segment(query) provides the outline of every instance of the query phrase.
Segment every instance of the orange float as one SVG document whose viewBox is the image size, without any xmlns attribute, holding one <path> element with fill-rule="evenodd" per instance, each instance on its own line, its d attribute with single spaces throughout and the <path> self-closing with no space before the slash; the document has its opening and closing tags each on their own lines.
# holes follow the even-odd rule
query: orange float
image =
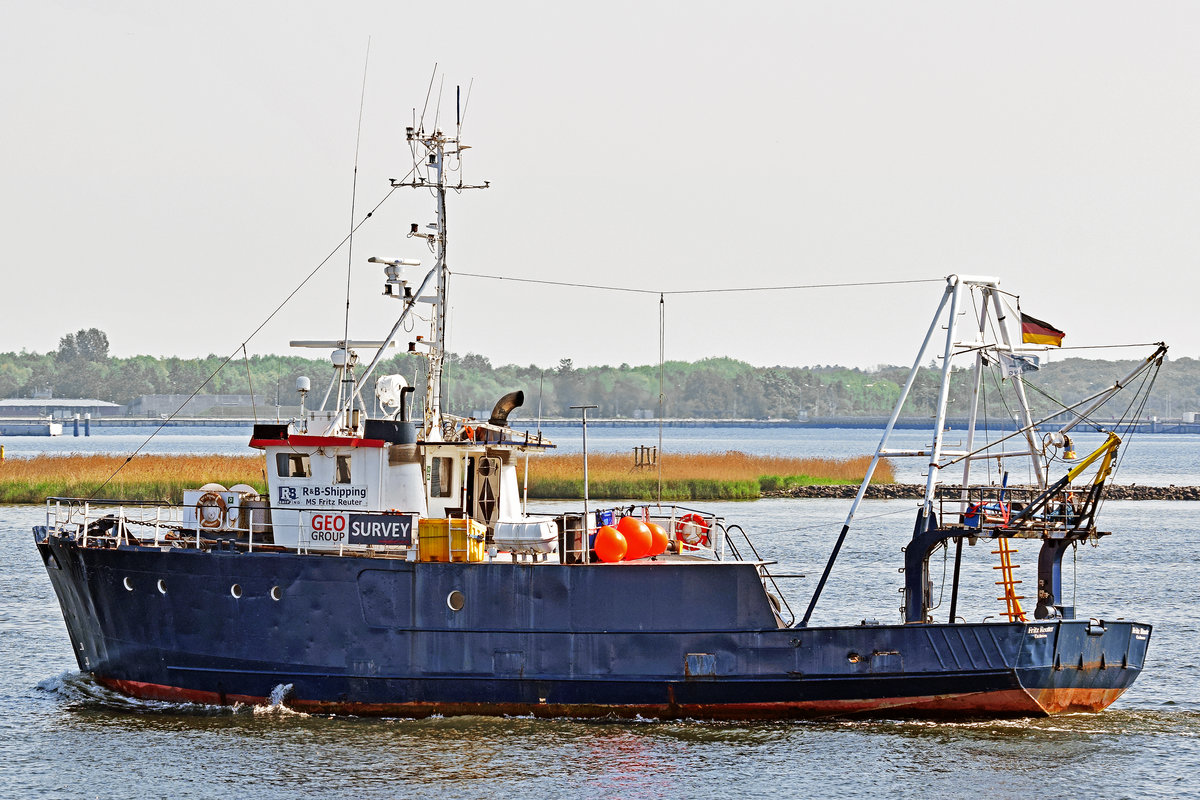
<svg viewBox="0 0 1200 800">
<path fill-rule="evenodd" d="M 608 563 L 618 562 L 625 556 L 627 549 L 627 543 L 625 537 L 615 528 L 606 525 L 601 527 L 596 533 L 593 546 L 596 556 L 602 561 Z"/>
<path fill-rule="evenodd" d="M 652 522 L 646 523 L 652 535 L 653 543 L 649 555 L 654 556 L 666 552 L 669 542 L 669 537 L 665 529 L 661 526 Z"/>
<path fill-rule="evenodd" d="M 654 543 L 651 531 L 641 520 L 631 516 L 624 516 L 618 522 L 617 529 L 625 538 L 627 545 L 625 560 L 629 561 L 639 559 L 649 555 Z"/>
</svg>

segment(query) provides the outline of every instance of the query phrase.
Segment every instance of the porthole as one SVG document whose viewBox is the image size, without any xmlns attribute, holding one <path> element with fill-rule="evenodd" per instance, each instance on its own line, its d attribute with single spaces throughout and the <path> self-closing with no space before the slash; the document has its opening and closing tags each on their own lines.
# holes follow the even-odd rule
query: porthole
<svg viewBox="0 0 1200 800">
<path fill-rule="evenodd" d="M 241 585 L 236 583 L 231 586 L 230 592 L 232 596 L 236 599 L 241 597 L 243 593 Z"/>
<path fill-rule="evenodd" d="M 128 591 L 133 591 L 134 587 L 131 578 L 125 577 L 123 580 L 123 584 L 124 588 Z"/>
<path fill-rule="evenodd" d="M 165 595 L 167 592 L 166 584 L 164 579 L 159 579 L 156 585 L 157 589 L 161 594 Z"/>
<path fill-rule="evenodd" d="M 461 611 L 465 604 L 465 597 L 461 591 L 457 590 L 453 590 L 447 597 L 447 604 L 450 609 L 455 612 Z"/>
<path fill-rule="evenodd" d="M 270 591 L 270 595 L 271 599 L 275 601 L 279 601 L 282 596 L 282 592 L 280 586 L 273 586 Z"/>
</svg>

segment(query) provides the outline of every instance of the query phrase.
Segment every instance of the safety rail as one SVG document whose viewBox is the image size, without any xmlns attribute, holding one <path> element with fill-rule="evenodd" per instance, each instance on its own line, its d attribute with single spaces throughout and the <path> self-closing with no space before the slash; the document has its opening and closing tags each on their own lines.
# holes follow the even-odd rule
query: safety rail
<svg viewBox="0 0 1200 800">
<path fill-rule="evenodd" d="M 587 529 L 589 551 L 598 529 L 608 524 L 616 528 L 622 516 L 631 516 L 643 522 L 652 522 L 666 529 L 672 548 L 671 552 L 719 560 L 725 560 L 727 543 L 723 518 L 701 510 L 679 505 L 664 505 L 647 503 L 604 507 L 589 510 Z M 560 557 L 564 563 L 583 563 L 582 513 L 568 512 L 555 517 L 565 534 L 560 538 Z"/>
<path fill-rule="evenodd" d="M 146 501 L 122 499 L 47 497 L 46 502 L 46 521 L 48 530 L 76 535 L 83 546 L 88 546 L 90 540 L 111 541 L 114 545 L 193 546 L 199 549 L 217 544 L 221 539 L 212 537 L 214 533 L 224 534 L 224 538 L 246 536 L 245 541 L 235 543 L 250 550 L 268 543 L 264 534 L 256 542 L 255 533 L 262 533 L 260 524 L 248 517 L 246 528 L 227 524 L 218 530 L 207 530 L 198 525 L 194 531 L 186 527 L 186 511 L 193 506 L 165 501 Z M 142 536 L 133 531 L 138 527 L 152 529 L 153 535 Z"/>
<path fill-rule="evenodd" d="M 1097 487 L 1091 486 L 1080 488 L 1067 487 L 1056 490 L 1045 490 L 1029 487 L 974 486 L 966 488 L 941 487 L 937 496 L 939 518 L 944 526 L 957 525 L 967 528 L 1012 530 L 1048 534 L 1055 531 L 1089 531 L 1094 525 L 1094 513 L 1100 493 Z"/>
<path fill-rule="evenodd" d="M 230 507 L 214 527 L 204 527 L 200 506 L 172 502 L 60 497 L 50 497 L 46 499 L 47 530 L 74 536 L 85 547 L 94 542 L 109 546 L 130 545 L 181 548 L 243 550 L 249 552 L 265 549 L 341 555 L 348 552 L 373 557 L 407 557 L 412 546 L 366 545 L 342 545 L 336 550 L 319 550 L 301 534 L 304 529 L 297 512 L 302 511 L 317 513 L 336 512 L 337 509 L 304 509 L 265 505 Z M 282 529 L 296 533 L 295 541 L 282 544 L 276 541 L 275 534 Z M 394 510 L 364 510 L 360 513 L 371 515 L 395 514 Z M 280 521 L 281 512 L 298 515 L 294 519 Z"/>
<path fill-rule="evenodd" d="M 47 502 L 47 529 L 67 532 L 72 529 L 86 547 L 89 538 L 113 539 L 119 544 L 142 544 L 142 538 L 131 533 L 129 528 L 134 525 L 154 526 L 154 545 L 159 546 L 166 532 L 176 529 L 182 524 L 182 506 L 158 501 L 147 501 L 48 497 Z M 153 519 L 148 516 L 151 509 L 154 513 Z M 179 515 L 172 513 L 178 508 Z"/>
<path fill-rule="evenodd" d="M 74 536 L 85 546 L 94 541 L 106 546 L 129 545 L 202 549 L 221 548 L 252 551 L 276 545 L 273 528 L 286 522 L 272 521 L 271 512 L 294 512 L 298 509 L 267 506 L 256 507 L 255 513 L 266 512 L 263 517 L 246 517 L 236 524 L 227 522 L 217 529 L 202 528 L 193 518 L 190 523 L 187 513 L 191 506 L 172 502 L 60 497 L 46 499 L 46 522 L 48 530 Z M 756 562 L 765 589 L 769 583 L 788 614 L 795 618 L 779 586 L 741 525 L 727 526 L 724 518 L 692 507 L 677 505 L 638 504 L 600 509 L 589 514 L 589 538 L 604 524 L 617 524 L 622 515 L 661 525 L 668 533 L 671 553 L 718 561 Z M 559 553 L 564 564 L 581 562 L 581 515 L 567 513 L 554 518 L 560 523 Z M 395 547 L 366 546 L 364 550 L 353 548 L 356 555 L 403 556 Z M 744 556 L 731 532 L 739 533 L 752 557 Z M 300 552 L 310 552 L 303 541 L 296 542 Z M 390 511 L 363 511 L 367 514 L 384 514 Z M 569 520 L 574 520 L 573 536 Z"/>
<path fill-rule="evenodd" d="M 773 575 L 768 568 L 768 562 L 764 561 L 749 536 L 741 526 L 737 524 L 723 527 L 728 545 L 736 560 L 745 560 L 739 552 L 735 540 L 728 534 L 735 530 L 739 532 L 753 555 L 758 571 L 760 580 L 768 594 L 768 598 L 773 598 L 773 603 L 777 600 L 779 604 L 774 609 L 782 621 L 781 611 L 786 609 L 788 618 L 784 623 L 785 627 L 791 627 L 796 621 L 795 613 L 787 601 L 786 596 L 777 582 L 777 578 L 804 578 L 804 574 L 784 575 Z M 776 591 L 773 595 L 767 588 L 767 583 Z"/>
</svg>

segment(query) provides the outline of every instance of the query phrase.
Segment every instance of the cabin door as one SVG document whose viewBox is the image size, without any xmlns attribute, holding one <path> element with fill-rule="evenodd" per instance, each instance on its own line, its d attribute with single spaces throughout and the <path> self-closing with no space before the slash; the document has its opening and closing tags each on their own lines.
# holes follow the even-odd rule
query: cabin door
<svg viewBox="0 0 1200 800">
<path fill-rule="evenodd" d="M 474 479 L 472 483 L 472 501 L 471 512 L 473 518 L 492 529 L 498 520 L 500 507 L 501 475 L 502 464 L 500 458 L 486 457 L 474 458 Z"/>
</svg>

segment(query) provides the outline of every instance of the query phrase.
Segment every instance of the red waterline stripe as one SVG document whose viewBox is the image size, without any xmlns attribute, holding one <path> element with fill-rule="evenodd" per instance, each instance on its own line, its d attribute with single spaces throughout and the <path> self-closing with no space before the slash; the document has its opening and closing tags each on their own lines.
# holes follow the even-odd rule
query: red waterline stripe
<svg viewBox="0 0 1200 800">
<path fill-rule="evenodd" d="M 287 699 L 284 704 L 294 710 L 333 714 L 416 717 L 435 715 L 531 715 L 537 717 L 636 717 L 717 719 L 730 720 L 800 718 L 877 714 L 884 716 L 976 716 L 980 715 L 1041 716 L 1068 711 L 1099 711 L 1111 704 L 1125 689 L 1050 688 L 1028 692 L 1018 689 L 952 695 L 769 703 L 610 705 L 594 704 L 520 703 L 439 703 L 425 702 L 365 703 Z M 97 677 L 98 682 L 111 689 L 140 699 L 218 705 L 244 704 L 268 705 L 267 697 L 199 691 L 157 684 Z"/>
</svg>

